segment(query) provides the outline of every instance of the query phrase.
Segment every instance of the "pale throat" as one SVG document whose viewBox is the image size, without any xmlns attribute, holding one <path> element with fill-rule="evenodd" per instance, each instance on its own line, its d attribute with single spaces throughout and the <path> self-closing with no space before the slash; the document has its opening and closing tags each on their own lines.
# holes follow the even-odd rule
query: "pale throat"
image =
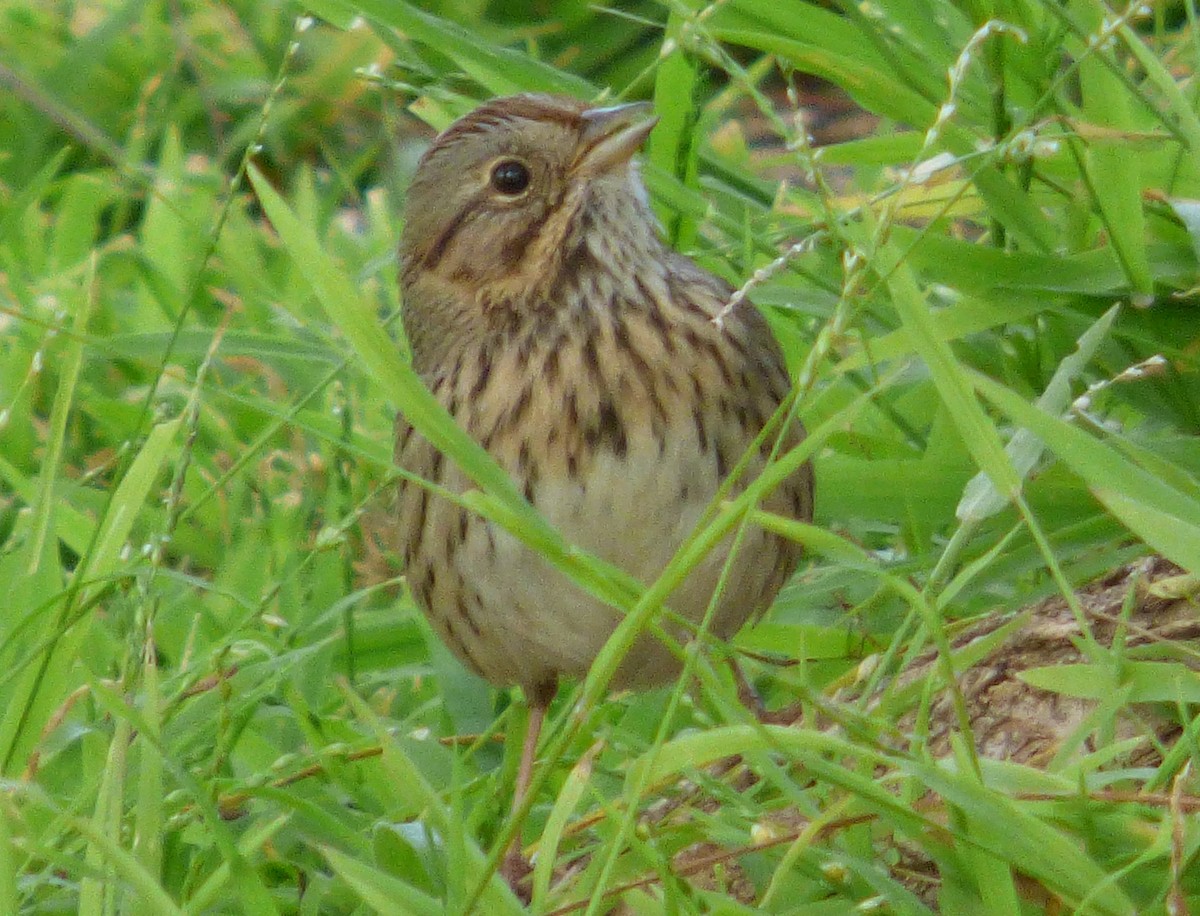
<svg viewBox="0 0 1200 916">
<path fill-rule="evenodd" d="M 665 272 L 660 226 L 650 207 L 645 190 L 633 166 L 623 172 L 606 177 L 588 189 L 575 216 L 573 230 L 581 234 L 582 238 L 569 239 L 560 251 L 568 251 L 577 244 L 585 245 L 593 262 L 619 284 L 627 286 L 630 292 L 636 292 L 637 281 L 652 281 Z"/>
</svg>

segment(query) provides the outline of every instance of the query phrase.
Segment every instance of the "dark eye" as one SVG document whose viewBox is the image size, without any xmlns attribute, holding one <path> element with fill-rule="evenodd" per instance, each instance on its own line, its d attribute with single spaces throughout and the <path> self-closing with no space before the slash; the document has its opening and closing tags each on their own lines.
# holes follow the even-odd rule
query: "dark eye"
<svg viewBox="0 0 1200 916">
<path fill-rule="evenodd" d="M 494 167 L 491 174 L 491 184 L 500 193 L 511 196 L 519 195 L 528 187 L 530 180 L 530 174 L 528 168 L 522 163 L 516 160 L 503 160 Z"/>
</svg>

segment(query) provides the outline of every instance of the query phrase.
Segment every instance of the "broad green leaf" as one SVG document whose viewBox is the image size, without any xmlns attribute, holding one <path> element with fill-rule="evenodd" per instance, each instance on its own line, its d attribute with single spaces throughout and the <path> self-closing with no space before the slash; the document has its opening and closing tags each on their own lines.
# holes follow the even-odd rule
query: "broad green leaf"
<svg viewBox="0 0 1200 916">
<path fill-rule="evenodd" d="M 1189 570 L 1200 570 L 1200 502 L 1141 469 L 1115 450 L 1074 426 L 1030 405 L 1007 389 L 980 375 L 974 375 L 976 389 L 1015 421 L 1028 428 L 1075 473 L 1082 477 L 1094 494 L 1137 536 Z"/>
<path fill-rule="evenodd" d="M 838 85 L 866 109 L 914 127 L 923 128 L 931 123 L 937 112 L 937 106 L 896 78 L 895 73 L 873 67 L 858 53 L 840 54 L 828 49 L 822 44 L 810 44 L 782 35 L 753 31 L 717 28 L 713 30 L 714 36 L 725 42 L 756 49 L 775 55 L 799 71 L 823 78 Z"/>
<path fill-rule="evenodd" d="M 200 886 L 196 888 L 187 901 L 186 911 L 190 914 L 199 914 L 210 912 L 220 898 L 221 894 L 227 891 L 233 879 L 233 870 L 227 858 L 209 872 L 208 876 Z M 290 815 L 282 815 L 251 826 L 240 836 L 237 845 L 238 851 L 244 856 L 261 855 L 262 851 L 268 847 L 272 840 L 291 820 Z"/>
<path fill-rule="evenodd" d="M 28 210 L 33 204 L 41 200 L 48 190 L 62 166 L 69 152 L 68 148 L 63 148 L 45 162 L 31 181 L 20 188 L 18 193 L 6 202 L 5 211 L 0 219 L 0 245 L 6 243 L 10 235 L 14 233 Z"/>
<path fill-rule="evenodd" d="M 698 87 L 697 63 L 693 60 L 690 51 L 678 44 L 687 18 L 679 9 L 669 13 L 664 43 L 670 42 L 675 48 L 658 65 L 655 76 L 654 105 L 659 121 L 648 140 L 649 157 L 655 165 L 687 187 L 695 189 L 697 184 L 699 110 L 695 98 Z M 686 250 L 694 245 L 697 221 L 683 211 L 671 211 L 666 214 L 666 235 L 674 247 Z"/>
<path fill-rule="evenodd" d="M 1096 485 L 1093 490 L 1098 499 L 1119 519 L 1125 524 L 1147 544 L 1168 558 L 1189 570 L 1200 570 L 1200 524 L 1179 517 L 1176 511 L 1156 508 L 1130 496 L 1126 491 Z M 1197 506 L 1196 501 L 1180 493 L 1181 498 L 1187 498 L 1190 505 L 1178 507 L 1186 510 Z"/>
<path fill-rule="evenodd" d="M 471 31 L 400 0 L 354 0 L 353 4 L 338 0 L 318 0 L 308 5 L 315 10 L 328 8 L 344 15 L 347 8 L 363 13 L 377 23 L 430 46 L 451 58 L 464 71 L 496 95 L 505 95 L 523 91 L 559 92 L 588 98 L 595 95 L 595 89 L 585 80 L 536 60 L 528 55 L 497 47 L 481 39 Z"/>
<path fill-rule="evenodd" d="M 439 916 L 445 912 L 443 902 L 417 889 L 393 876 L 372 867 L 332 847 L 321 849 L 333 869 L 347 884 L 374 912 L 387 916 L 400 912 L 419 915 Z"/>
<path fill-rule="evenodd" d="M 183 916 L 184 912 L 160 884 L 156 876 L 150 875 L 140 864 L 120 843 L 119 835 L 97 830 L 87 819 L 70 817 L 69 822 L 97 853 L 104 867 L 110 869 L 112 874 L 150 905 L 155 913 L 165 916 Z"/>
<path fill-rule="evenodd" d="M 97 239 L 102 213 L 115 196 L 115 189 L 99 176 L 85 173 L 73 175 L 65 182 L 58 208 L 58 219 L 54 234 L 51 262 L 60 270 L 66 271 L 86 260 L 92 251 Z"/>
<path fill-rule="evenodd" d="M 988 297 L 968 296 L 959 301 L 938 310 L 935 331 L 939 339 L 950 342 L 1009 323 L 1020 323 L 1045 310 L 1046 302 L 1044 297 L 998 290 Z M 905 357 L 915 352 L 911 331 L 906 326 L 873 339 L 843 360 L 837 367 L 840 372 L 863 368 L 871 364 Z"/>
<path fill-rule="evenodd" d="M 1110 141 L 1098 140 L 1089 145 L 1083 155 L 1091 192 L 1095 197 L 1106 231 L 1125 271 L 1136 304 L 1146 304 L 1153 299 L 1153 278 L 1145 246 L 1145 221 L 1141 197 L 1142 191 L 1139 157 L 1132 143 L 1122 143 L 1115 137 Z M 1136 127 L 1132 113 L 1132 106 L 1123 82 L 1114 71 L 1115 61 L 1103 59 L 1112 53 L 1102 45 L 1092 49 L 1079 63 L 1083 114 L 1096 124 L 1110 129 L 1116 134 Z M 1099 32 L 1110 13 L 1100 4 L 1085 0 L 1071 5 L 1080 14 L 1085 28 Z"/>
<path fill-rule="evenodd" d="M 1187 140 L 1189 151 L 1194 155 L 1200 148 L 1200 119 L 1197 115 L 1194 106 L 1186 97 L 1181 87 L 1181 83 L 1164 63 L 1145 43 L 1142 36 L 1126 21 L 1121 21 L 1117 28 L 1117 32 L 1146 74 L 1148 81 L 1164 95 L 1172 122 Z"/>
<path fill-rule="evenodd" d="M 1066 356 L 1060 363 L 1046 388 L 1036 401 L 1036 407 L 1048 413 L 1059 414 L 1066 410 L 1073 396 L 1071 388 L 1072 382 L 1079 377 L 1093 357 L 1098 347 L 1106 340 L 1120 308 L 1115 306 L 1110 309 L 1080 337 L 1076 351 Z M 1007 500 L 995 487 L 990 478 L 980 473 L 968 483 L 955 514 L 963 523 L 976 523 L 996 513 L 1007 504 Z M 1018 476 L 1023 480 L 1028 477 L 1042 454 L 1043 447 L 1034 434 L 1025 427 L 1015 433 L 1005 449 Z"/>
<path fill-rule="evenodd" d="M 166 782 L 159 747 L 153 746 L 161 743 L 163 700 L 159 685 L 158 648 L 154 643 L 152 635 L 144 651 L 141 668 L 141 679 L 145 700 L 143 707 L 146 735 L 139 734 L 135 740 L 137 755 L 137 786 L 135 796 L 135 816 L 131 851 L 148 874 L 159 877 L 162 873 L 163 859 L 164 807 L 163 802 Z M 132 913 L 155 916 L 147 901 L 138 899 L 131 908 Z"/>
<path fill-rule="evenodd" d="M 459 864 L 465 871 L 455 886 L 461 889 L 472 888 L 476 890 L 479 904 L 491 912 L 503 913 L 520 911 L 512 892 L 504 892 L 503 883 L 497 875 L 491 874 L 480 884 L 486 868 L 485 856 L 473 839 L 464 835 L 464 826 L 449 806 L 422 774 L 402 742 L 389 733 L 372 710 L 360 698 L 348 696 L 355 711 L 375 732 L 382 747 L 381 763 L 395 792 L 408 811 L 417 812 L 429 820 L 431 829 L 440 835 L 448 846 L 456 849 L 460 855 Z M 359 894 L 374 893 L 377 886 L 373 879 L 369 883 L 357 882 L 354 886 Z M 354 873 L 363 880 L 378 873 L 368 867 L 359 865 L 363 870 Z M 393 888 L 402 883 L 392 876 L 387 876 L 387 886 Z M 421 900 L 426 896 L 414 890 L 414 900 Z M 363 896 L 369 903 L 380 898 Z"/>
<path fill-rule="evenodd" d="M 201 229 L 190 224 L 188 200 L 189 188 L 181 140 L 175 132 L 170 132 L 164 140 L 160 153 L 154 193 L 149 195 L 146 212 L 142 225 L 142 252 L 148 261 L 176 295 L 183 296 L 196 275 L 198 257 L 202 249 L 196 244 Z"/>
<path fill-rule="evenodd" d="M 18 913 L 18 886 L 17 851 L 13 845 L 13 834 L 10 828 L 9 813 L 8 808 L 0 808 L 0 910 L 11 913 Z"/>
<path fill-rule="evenodd" d="M 1129 688 L 1129 703 L 1200 703 L 1200 674 L 1181 663 L 1123 660 L 1120 666 L 1120 686 Z M 1071 697 L 1098 700 L 1108 697 L 1114 688 L 1112 680 L 1113 672 L 1093 664 L 1069 663 L 1028 669 L 1018 673 L 1020 679 L 1034 687 Z"/>
<path fill-rule="evenodd" d="M 63 357 L 60 378 L 50 416 L 50 428 L 45 457 L 42 463 L 37 499 L 34 508 L 34 533 L 28 549 L 30 573 L 36 572 L 45 549 L 47 536 L 53 525 L 58 501 L 56 490 L 64 451 L 67 421 L 72 409 L 83 358 L 83 342 L 94 304 L 90 291 L 93 270 L 88 272 L 89 281 L 83 295 L 77 297 L 71 337 Z M 35 361 L 44 360 L 44 351 L 39 351 L 32 357 Z"/>
<path fill-rule="evenodd" d="M 140 512 L 159 480 L 159 475 L 178 444 L 177 437 L 183 422 L 181 417 L 154 425 L 142 447 L 114 492 L 102 522 L 93 548 L 77 573 L 85 581 L 106 578 L 116 571 L 120 563 L 120 557 Z M 90 594 L 95 586 L 85 587 L 84 595 Z"/>
<path fill-rule="evenodd" d="M 115 863 L 107 861 L 110 849 L 106 844 L 98 843 L 95 837 L 118 838 L 122 835 L 121 825 L 122 801 L 126 791 L 129 743 L 132 733 L 127 719 L 118 720 L 108 747 L 107 757 L 91 818 L 93 840 L 88 844 L 85 854 L 85 863 L 94 876 L 85 877 L 80 886 L 80 916 L 99 916 L 107 910 L 115 910 L 120 887 L 115 880 Z"/>
<path fill-rule="evenodd" d="M 600 751 L 600 745 L 596 743 L 571 770 L 564 785 L 559 791 L 541 834 L 534 863 L 532 900 L 535 907 L 547 899 L 553 874 L 554 865 L 558 860 L 559 846 L 570 818 L 582 800 L 591 783 L 595 755 Z"/>
<path fill-rule="evenodd" d="M 910 334 L 915 348 L 927 366 L 940 396 L 972 457 L 1006 499 L 1016 494 L 1020 486 L 1020 481 L 1000 441 L 995 428 L 988 420 L 970 388 L 961 366 L 947 343 L 939 337 L 927 302 L 907 264 L 893 261 L 894 251 L 879 252 L 878 269 L 882 271 L 896 308 Z"/>
<path fill-rule="evenodd" d="M 38 656 L 19 678 L 8 707 L 24 713 L 0 718 L 0 756 L 10 767 L 14 760 L 23 760 L 43 724 L 68 691 L 67 677 L 89 635 L 92 620 L 86 618 L 68 627 L 70 609 L 57 602 L 55 613 L 46 615 L 43 625 L 31 645 L 39 647 Z M 90 552 L 83 557 L 73 575 L 83 584 L 76 598 L 77 603 L 86 602 L 118 568 L 121 552 L 168 456 L 181 422 L 177 419 L 155 426 L 114 493 Z M 51 546 L 47 544 L 43 549 L 49 553 Z"/>
<path fill-rule="evenodd" d="M 1071 839 L 1028 811 L 1019 803 L 991 790 L 972 779 L 940 767 L 907 759 L 899 764 L 900 769 L 910 772 L 932 791 L 942 796 L 966 820 L 969 839 L 996 857 L 1038 880 L 1073 904 L 1087 901 L 1087 912 L 1117 916 L 1130 916 L 1135 909 L 1112 875 L 1085 854 Z"/>
<path fill-rule="evenodd" d="M 1194 252 L 1198 260 L 1200 260 L 1200 200 L 1177 198 L 1173 198 L 1166 201 L 1187 231 Z"/>
<path fill-rule="evenodd" d="M 983 296 L 993 289 L 1035 292 L 1119 296 L 1127 289 L 1126 278 L 1119 260 L 1109 246 L 1076 255 L 1059 255 L 1006 251 L 948 237 L 925 233 L 897 225 L 891 232 L 896 243 L 905 253 L 905 260 L 927 280 Z M 1148 246 L 1147 253 L 1155 281 L 1188 284 L 1195 273 L 1196 259 L 1190 248 L 1159 242 Z"/>
</svg>

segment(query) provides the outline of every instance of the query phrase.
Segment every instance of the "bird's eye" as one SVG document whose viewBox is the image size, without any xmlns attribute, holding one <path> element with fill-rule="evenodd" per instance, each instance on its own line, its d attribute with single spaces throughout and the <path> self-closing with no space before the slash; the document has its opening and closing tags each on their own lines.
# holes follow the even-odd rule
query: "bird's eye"
<svg viewBox="0 0 1200 916">
<path fill-rule="evenodd" d="M 510 159 L 499 162 L 493 169 L 491 175 L 491 183 L 494 189 L 507 196 L 515 196 L 521 194 L 529 185 L 531 176 L 527 167 L 519 161 Z"/>
</svg>

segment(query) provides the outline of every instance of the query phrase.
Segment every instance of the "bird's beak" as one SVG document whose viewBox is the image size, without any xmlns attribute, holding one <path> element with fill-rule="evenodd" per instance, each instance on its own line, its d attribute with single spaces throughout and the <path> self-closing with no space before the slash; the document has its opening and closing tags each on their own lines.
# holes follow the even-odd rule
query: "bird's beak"
<svg viewBox="0 0 1200 916">
<path fill-rule="evenodd" d="M 580 141 L 580 152 L 575 171 L 586 175 L 598 175 L 627 163 L 643 143 L 658 121 L 649 102 L 636 102 L 610 107 L 588 109 L 582 115 L 583 125 Z"/>
</svg>

